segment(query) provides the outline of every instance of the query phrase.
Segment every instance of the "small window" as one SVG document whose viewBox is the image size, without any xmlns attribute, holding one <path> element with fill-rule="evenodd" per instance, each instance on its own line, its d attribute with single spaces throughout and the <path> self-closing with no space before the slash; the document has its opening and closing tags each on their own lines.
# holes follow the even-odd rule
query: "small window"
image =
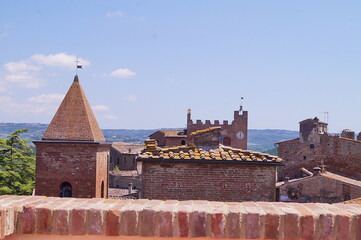
<svg viewBox="0 0 361 240">
<path fill-rule="evenodd" d="M 310 149 L 314 149 L 314 144 L 310 144 Z"/>
<path fill-rule="evenodd" d="M 60 197 L 72 197 L 72 188 L 71 184 L 67 182 L 63 182 L 60 186 Z"/>
<path fill-rule="evenodd" d="M 182 140 L 181 143 L 181 145 L 185 145 L 185 140 Z"/>
<path fill-rule="evenodd" d="M 303 160 L 306 160 L 306 156 L 303 156 Z"/>
<path fill-rule="evenodd" d="M 104 181 L 102 181 L 101 184 L 101 198 L 104 198 Z"/>
<path fill-rule="evenodd" d="M 223 145 L 228 146 L 232 145 L 231 144 L 231 139 L 229 137 L 225 137 L 223 140 Z"/>
</svg>

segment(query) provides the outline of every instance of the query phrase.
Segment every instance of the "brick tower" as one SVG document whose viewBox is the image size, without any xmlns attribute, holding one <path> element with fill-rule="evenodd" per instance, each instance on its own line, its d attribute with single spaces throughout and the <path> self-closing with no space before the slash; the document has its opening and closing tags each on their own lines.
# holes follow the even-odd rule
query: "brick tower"
<svg viewBox="0 0 361 240">
<path fill-rule="evenodd" d="M 106 198 L 108 189 L 108 160 L 110 147 L 110 143 L 105 143 L 105 139 L 100 129 L 86 97 L 76 75 L 72 84 L 56 113 L 44 134 L 41 141 L 35 141 L 36 149 L 36 195 L 63 197 L 94 198 L 92 197 Z"/>
<path fill-rule="evenodd" d="M 219 120 L 215 120 L 212 124 L 210 120 L 207 120 L 203 123 L 200 119 L 195 122 L 191 119 L 191 111 L 192 110 L 188 109 L 187 116 L 187 143 L 189 144 L 191 141 L 191 133 L 196 131 L 219 126 L 221 127 L 221 135 L 220 140 L 221 144 L 228 146 L 245 150 L 247 149 L 248 129 L 248 111 L 243 111 L 243 107 L 241 106 L 239 111 L 234 111 L 234 120 L 230 123 L 225 120 L 221 124 Z"/>
</svg>

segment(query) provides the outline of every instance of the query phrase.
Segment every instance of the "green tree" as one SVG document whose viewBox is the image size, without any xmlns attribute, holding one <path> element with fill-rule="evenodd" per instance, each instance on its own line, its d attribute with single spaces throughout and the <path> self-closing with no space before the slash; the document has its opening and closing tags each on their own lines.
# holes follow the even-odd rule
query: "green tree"
<svg viewBox="0 0 361 240">
<path fill-rule="evenodd" d="M 20 138 L 20 135 L 28 131 L 28 129 L 21 129 L 17 130 L 8 136 L 8 139 L 0 139 L 0 195 L 6 194 L 19 195 L 30 195 L 35 186 L 35 158 L 33 154 L 33 150 L 27 145 L 27 141 Z"/>
</svg>

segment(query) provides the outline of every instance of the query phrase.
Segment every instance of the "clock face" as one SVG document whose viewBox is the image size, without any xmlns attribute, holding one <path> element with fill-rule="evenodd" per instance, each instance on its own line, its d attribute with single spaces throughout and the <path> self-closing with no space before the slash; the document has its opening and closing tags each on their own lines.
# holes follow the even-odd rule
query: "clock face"
<svg viewBox="0 0 361 240">
<path fill-rule="evenodd" d="M 244 138 L 244 133 L 242 131 L 238 131 L 240 132 L 237 132 L 236 137 L 241 140 L 242 139 Z"/>
</svg>

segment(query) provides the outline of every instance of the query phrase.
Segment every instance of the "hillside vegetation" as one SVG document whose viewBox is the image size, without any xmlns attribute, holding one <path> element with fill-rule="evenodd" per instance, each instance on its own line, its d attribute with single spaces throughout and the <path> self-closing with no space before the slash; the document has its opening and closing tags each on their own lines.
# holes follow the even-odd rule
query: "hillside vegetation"
<svg viewBox="0 0 361 240">
<path fill-rule="evenodd" d="M 267 129 L 263 130 L 249 129 L 248 132 L 248 149 L 256 151 L 267 152 L 273 154 L 277 154 L 275 147 L 275 143 L 280 141 L 297 138 L 298 136 L 298 131 L 283 130 Z M 118 142 L 143 143 L 146 138 L 151 134 L 156 131 L 161 129 L 102 129 L 103 133 L 107 141 Z M 29 129 L 29 131 L 22 134 L 22 138 L 27 140 L 30 142 L 36 140 L 40 140 L 42 136 L 47 128 L 48 124 L 30 123 L 0 123 L 0 138 L 5 138 L 11 133 L 18 129 Z"/>
</svg>

